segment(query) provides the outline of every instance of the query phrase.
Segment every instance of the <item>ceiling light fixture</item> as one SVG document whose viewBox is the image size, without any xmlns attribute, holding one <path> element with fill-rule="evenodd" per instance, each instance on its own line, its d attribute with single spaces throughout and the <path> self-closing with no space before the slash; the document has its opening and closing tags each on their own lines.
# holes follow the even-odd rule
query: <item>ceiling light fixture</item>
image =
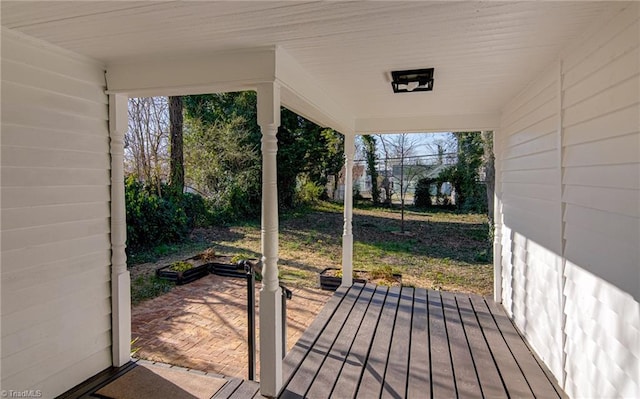
<svg viewBox="0 0 640 399">
<path fill-rule="evenodd" d="M 392 78 L 392 82 L 391 82 L 394 93 L 418 92 L 421 91 L 432 91 L 434 81 L 433 77 L 434 73 L 434 68 L 430 68 L 426 69 L 409 70 L 397 71 L 391 71 Z"/>
</svg>

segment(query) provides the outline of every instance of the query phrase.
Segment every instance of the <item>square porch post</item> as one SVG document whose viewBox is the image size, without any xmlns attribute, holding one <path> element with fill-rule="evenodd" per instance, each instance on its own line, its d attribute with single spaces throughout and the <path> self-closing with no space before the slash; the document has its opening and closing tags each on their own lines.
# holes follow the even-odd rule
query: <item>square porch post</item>
<svg viewBox="0 0 640 399">
<path fill-rule="evenodd" d="M 282 302 L 278 274 L 278 234 L 279 228 L 278 217 L 277 174 L 277 131 L 280 124 L 280 89 L 277 83 L 261 84 L 257 89 L 257 115 L 262 134 L 262 204 L 261 231 L 262 253 L 262 287 L 260 291 L 260 314 L 259 318 L 260 334 L 260 393 L 267 397 L 275 397 L 279 392 L 282 386 L 282 354 L 285 349 L 282 345 Z"/>
<path fill-rule="evenodd" d="M 352 227 L 353 205 L 353 168 L 355 152 L 355 134 L 346 134 L 344 144 L 345 167 L 344 190 L 344 223 L 343 234 L 342 257 L 342 286 L 350 287 L 353 283 L 353 236 Z"/>
<path fill-rule="evenodd" d="M 123 94 L 110 94 L 109 99 L 109 122 L 111 166 L 111 220 L 110 230 L 111 246 L 111 289 L 112 323 L 111 327 L 112 337 L 112 364 L 117 367 L 122 366 L 131 360 L 130 352 L 131 342 L 131 311 L 130 288 L 130 275 L 127 269 L 125 248 L 126 242 L 126 219 L 124 177 L 124 135 L 128 127 L 128 97 Z"/>
</svg>

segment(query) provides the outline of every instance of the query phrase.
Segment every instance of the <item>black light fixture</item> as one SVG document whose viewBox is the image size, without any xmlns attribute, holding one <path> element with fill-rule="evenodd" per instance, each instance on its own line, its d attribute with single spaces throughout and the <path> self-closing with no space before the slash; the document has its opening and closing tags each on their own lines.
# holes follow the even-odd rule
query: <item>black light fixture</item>
<svg viewBox="0 0 640 399">
<path fill-rule="evenodd" d="M 433 77 L 434 73 L 434 68 L 429 68 L 425 69 L 408 70 L 398 71 L 391 71 L 392 78 L 392 82 L 391 82 L 394 93 L 418 92 L 421 91 L 432 91 L 434 81 Z"/>
</svg>

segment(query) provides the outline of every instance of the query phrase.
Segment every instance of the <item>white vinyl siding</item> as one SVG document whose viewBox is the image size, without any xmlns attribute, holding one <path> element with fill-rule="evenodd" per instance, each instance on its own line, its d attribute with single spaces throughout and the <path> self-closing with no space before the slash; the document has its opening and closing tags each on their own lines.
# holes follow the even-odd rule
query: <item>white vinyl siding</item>
<svg viewBox="0 0 640 399">
<path fill-rule="evenodd" d="M 108 113 L 108 99 L 105 93 L 104 69 L 97 64 L 3 29 L 2 42 L 2 128 L 1 149 L 2 207 L 1 211 L 2 255 L 2 390 L 41 389 L 43 397 L 54 397 L 111 365 L 110 236 L 110 171 Z"/>
<path fill-rule="evenodd" d="M 624 12 L 604 30 L 589 38 L 591 44 L 580 48 L 567 58 L 563 72 L 563 183 L 565 258 L 566 336 L 567 372 L 566 389 L 572 397 L 640 397 L 640 107 L 639 27 L 638 6 L 634 5 Z"/>
<path fill-rule="evenodd" d="M 506 309 L 530 344 L 554 373 L 560 374 L 562 370 L 561 306 L 559 300 L 561 296 L 561 264 L 558 254 L 560 250 L 560 192 L 557 186 L 560 178 L 557 130 L 559 123 L 557 112 L 557 77 L 554 69 L 550 69 L 527 91 L 511 102 L 509 109 L 504 113 L 502 127 L 499 135 L 501 154 L 501 173 L 504 225 L 502 245 L 503 275 L 503 303 Z"/>
<path fill-rule="evenodd" d="M 529 342 L 551 370 L 570 397 L 640 397 L 640 36 L 638 3 L 634 3 L 600 29 L 587 36 L 554 66 L 540 76 L 504 110 L 502 128 L 499 132 L 504 226 L 502 231 L 503 303 Z"/>
</svg>

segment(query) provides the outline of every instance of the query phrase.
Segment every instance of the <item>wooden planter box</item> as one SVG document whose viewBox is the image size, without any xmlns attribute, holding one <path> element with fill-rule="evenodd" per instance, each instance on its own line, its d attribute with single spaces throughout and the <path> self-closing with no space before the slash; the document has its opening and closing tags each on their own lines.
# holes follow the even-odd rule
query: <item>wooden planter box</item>
<svg viewBox="0 0 640 399">
<path fill-rule="evenodd" d="M 203 260 L 198 256 L 186 259 L 185 261 L 193 264 L 195 266 L 188 270 L 179 272 L 170 269 L 171 265 L 168 265 L 155 270 L 157 277 L 174 282 L 178 285 L 189 283 L 209 274 L 209 267 L 210 263 Z"/>
<path fill-rule="evenodd" d="M 336 277 L 328 274 L 334 271 L 341 270 L 336 268 L 326 268 L 320 272 L 320 285 L 321 289 L 326 290 L 334 291 L 341 285 L 342 281 L 342 277 Z M 361 270 L 354 270 L 353 273 L 354 273 L 353 282 L 365 284 L 369 282 L 369 272 Z M 397 282 L 397 285 L 401 286 L 402 276 L 399 274 L 393 274 L 393 275 Z M 376 281 L 371 281 L 374 283 Z"/>
</svg>

